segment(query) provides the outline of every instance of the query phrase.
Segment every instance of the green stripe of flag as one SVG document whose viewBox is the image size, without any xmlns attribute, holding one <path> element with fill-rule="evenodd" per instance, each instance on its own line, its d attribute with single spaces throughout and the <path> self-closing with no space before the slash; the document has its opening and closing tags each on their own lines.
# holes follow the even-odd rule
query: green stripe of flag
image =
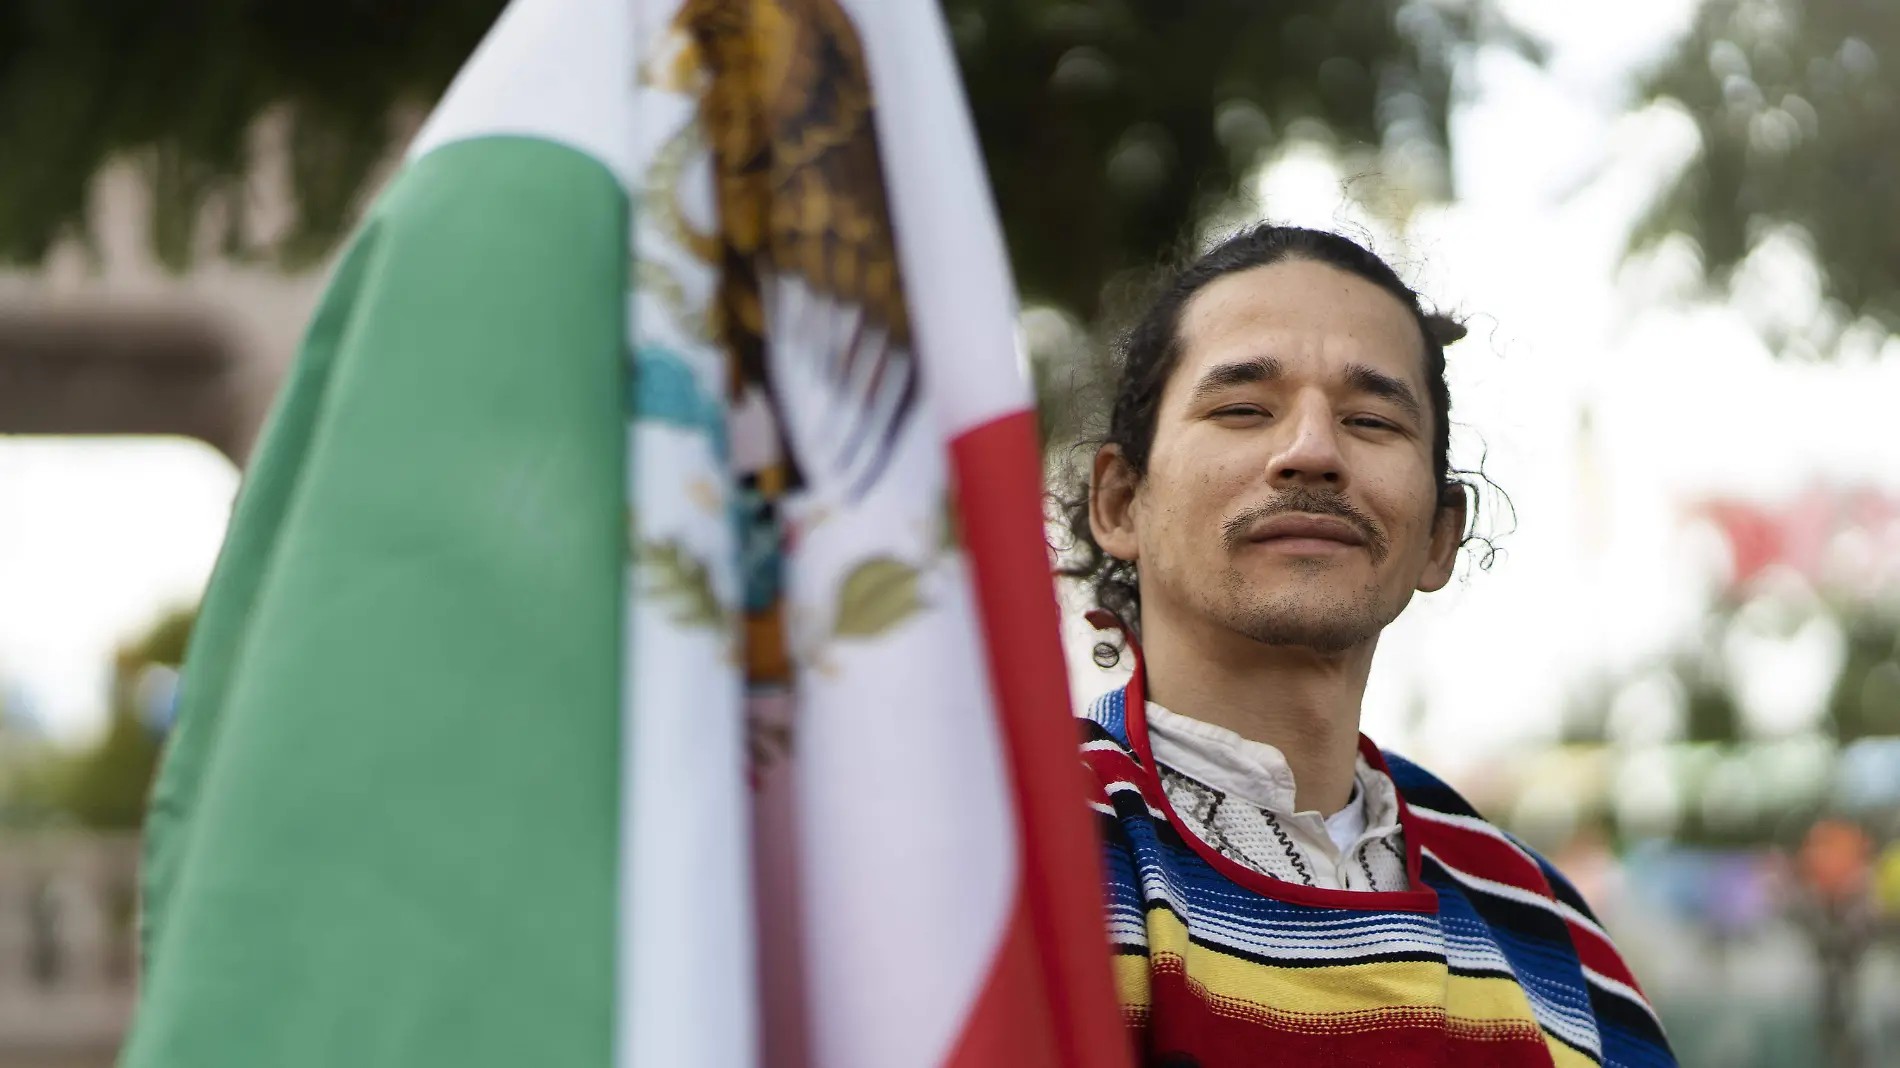
<svg viewBox="0 0 1900 1068">
<path fill-rule="evenodd" d="M 626 199 L 611 172 L 584 154 L 538 140 L 499 136 L 447 145 L 410 164 L 381 198 L 339 265 L 248 478 L 190 650 L 181 720 L 160 775 L 149 831 L 145 984 L 124 1068 L 469 1068 L 608 1064 L 611 1044 L 624 511 Z"/>
</svg>

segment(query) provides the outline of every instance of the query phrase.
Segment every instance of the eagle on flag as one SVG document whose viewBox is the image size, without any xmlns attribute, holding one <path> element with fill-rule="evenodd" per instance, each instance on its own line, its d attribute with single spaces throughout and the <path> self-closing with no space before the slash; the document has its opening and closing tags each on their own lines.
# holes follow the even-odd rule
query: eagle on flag
<svg viewBox="0 0 1900 1068">
<path fill-rule="evenodd" d="M 768 334 L 791 329 L 803 334 L 819 319 L 827 322 L 824 374 L 836 393 L 842 415 L 824 434 L 785 453 L 785 487 L 803 486 L 814 467 L 860 496 L 886 466 L 892 442 L 916 407 L 917 380 L 904 293 L 884 191 L 871 94 L 860 43 L 850 19 L 832 0 L 689 0 L 678 16 L 699 47 L 697 57 L 711 76 L 701 109 L 715 164 L 720 231 L 701 238 L 704 252 L 719 263 L 722 274 L 716 326 L 731 355 L 733 401 L 756 389 L 772 394 L 764 357 Z"/>
<path fill-rule="evenodd" d="M 853 499 L 863 496 L 886 468 L 894 442 L 917 405 L 918 383 L 901 276 L 884 191 L 870 84 L 857 31 L 834 0 L 687 0 L 674 23 L 694 45 L 673 56 L 676 84 L 700 80 L 702 129 L 711 149 L 719 230 L 685 235 L 691 248 L 720 271 L 711 325 L 730 361 L 729 402 L 739 431 L 776 447 L 739 471 L 737 518 L 749 560 L 745 610 L 747 676 L 754 685 L 784 685 L 791 677 L 779 587 L 782 496 L 819 484 Z M 832 418 L 793 430 L 768 373 L 767 345 L 772 334 L 818 340 L 804 349 L 830 393 Z"/>
</svg>

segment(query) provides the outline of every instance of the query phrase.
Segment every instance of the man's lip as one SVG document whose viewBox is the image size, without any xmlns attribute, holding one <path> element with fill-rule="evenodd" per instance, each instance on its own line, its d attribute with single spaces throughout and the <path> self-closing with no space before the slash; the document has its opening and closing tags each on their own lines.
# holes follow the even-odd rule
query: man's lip
<svg viewBox="0 0 1900 1068">
<path fill-rule="evenodd" d="M 1303 513 L 1275 515 L 1257 524 L 1249 531 L 1248 540 L 1255 542 L 1284 538 L 1307 538 L 1335 541 L 1350 545 L 1365 545 L 1367 540 L 1364 534 L 1352 524 L 1338 517 Z"/>
</svg>

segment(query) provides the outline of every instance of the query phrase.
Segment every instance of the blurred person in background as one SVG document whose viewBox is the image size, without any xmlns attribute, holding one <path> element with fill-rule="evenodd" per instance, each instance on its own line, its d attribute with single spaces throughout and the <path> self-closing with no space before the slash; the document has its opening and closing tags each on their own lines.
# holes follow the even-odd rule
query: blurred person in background
<svg viewBox="0 0 1900 1068">
<path fill-rule="evenodd" d="M 1377 256 L 1343 236 L 1262 224 L 1236 234 L 1175 273 L 1123 341 L 1118 387 L 1086 486 L 1061 503 L 1073 541 L 1062 572 L 1092 587 L 1097 627 L 1119 627 L 1136 660 L 1131 681 L 1085 713 L 1085 757 L 1096 776 L 1107 851 L 1109 924 L 1123 1009 L 1146 1063 L 1207 1068 L 1272 1062 L 1383 1065 L 1661 1065 L 1675 1062 L 1654 1014 L 1585 902 L 1553 866 L 1487 822 L 1443 782 L 1360 735 L 1361 703 L 1378 637 L 1418 592 L 1442 589 L 1471 530 L 1472 488 L 1450 468 L 1445 348 L 1464 328 L 1434 312 Z"/>
</svg>

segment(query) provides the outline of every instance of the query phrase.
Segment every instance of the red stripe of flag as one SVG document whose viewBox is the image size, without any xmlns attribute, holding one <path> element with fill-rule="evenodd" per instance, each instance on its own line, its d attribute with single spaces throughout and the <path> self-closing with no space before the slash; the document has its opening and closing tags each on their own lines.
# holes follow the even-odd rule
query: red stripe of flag
<svg viewBox="0 0 1900 1068">
<path fill-rule="evenodd" d="M 1077 760 L 1078 728 L 1072 717 L 1043 522 L 1039 453 L 1034 412 L 1022 411 L 990 421 L 958 436 L 950 445 L 954 483 L 1013 789 L 1021 854 L 1019 898 L 989 980 L 950 1063 L 959 1066 L 1053 1063 L 1066 1068 L 1128 1068 L 1129 1048 L 1110 974 L 1101 853 L 1087 801 L 1088 776 Z M 1059 1059 L 1050 1062 L 1033 1056 L 1052 1040 Z M 1046 1005 L 1046 1026 L 1027 1013 Z"/>
</svg>

